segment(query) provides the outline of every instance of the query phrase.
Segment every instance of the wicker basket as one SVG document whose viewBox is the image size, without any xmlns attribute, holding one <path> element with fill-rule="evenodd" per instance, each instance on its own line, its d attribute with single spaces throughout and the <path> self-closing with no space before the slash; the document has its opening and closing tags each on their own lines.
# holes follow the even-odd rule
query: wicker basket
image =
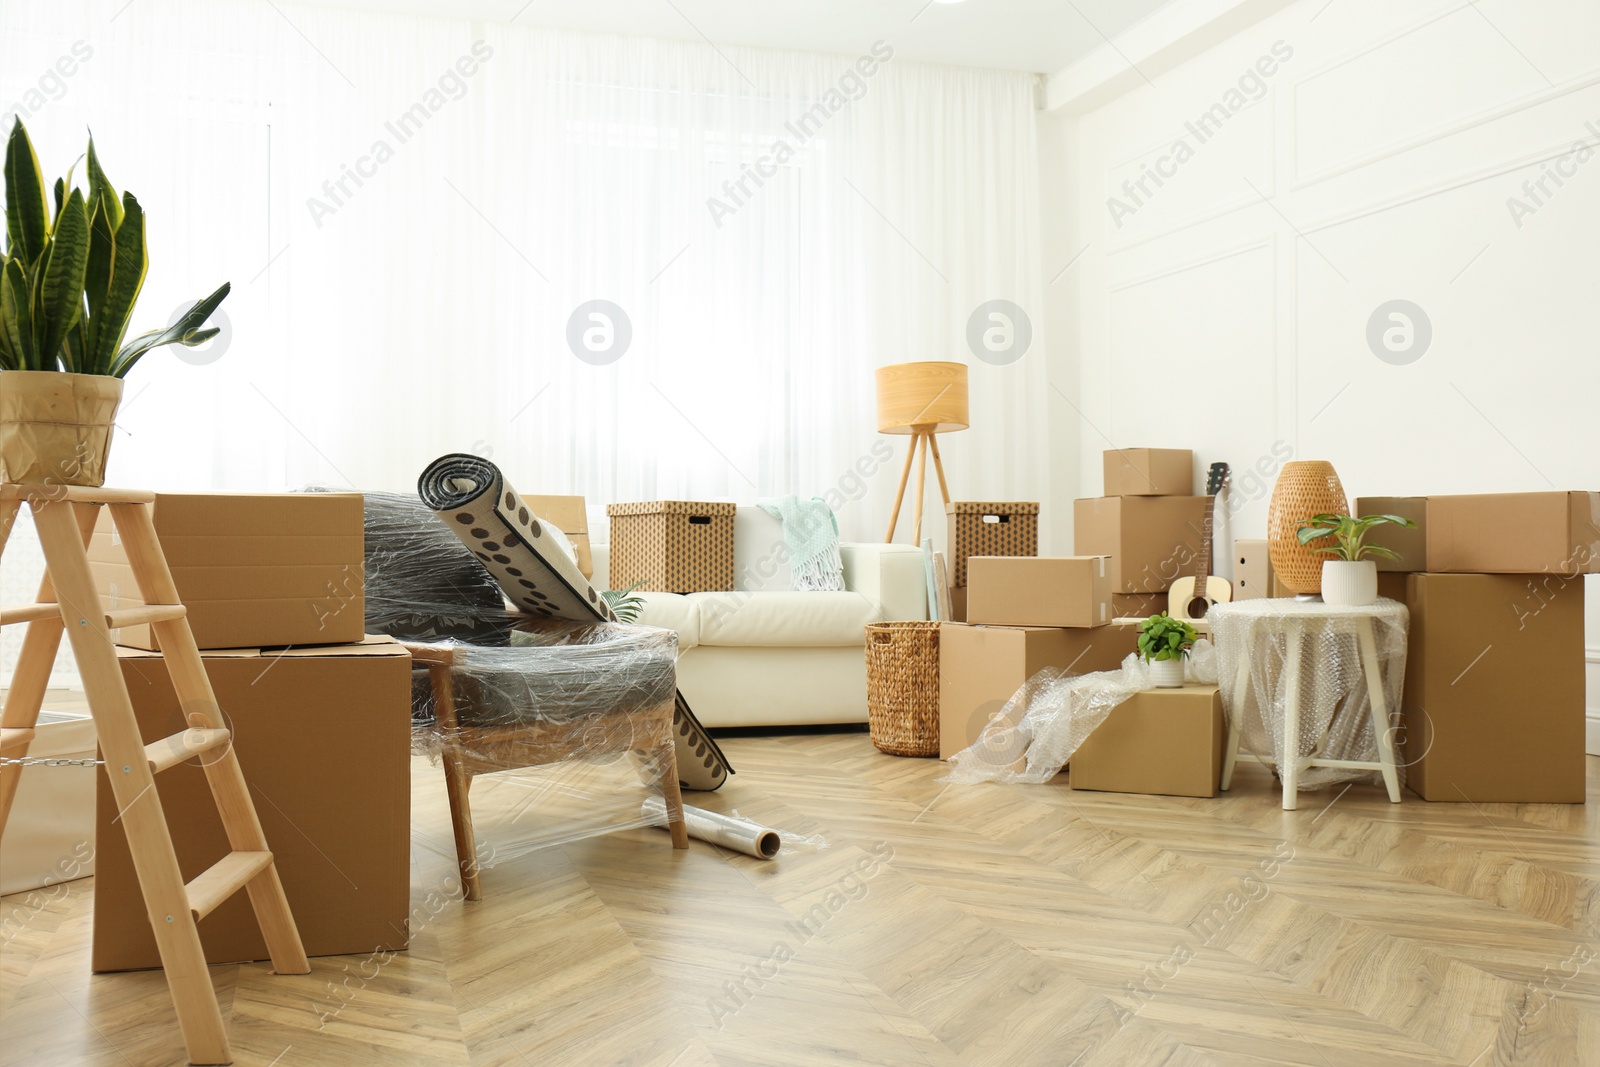
<svg viewBox="0 0 1600 1067">
<path fill-rule="evenodd" d="M 873 744 L 884 753 L 901 756 L 936 757 L 939 753 L 939 622 L 888 622 L 866 625 L 867 694 L 870 735 Z"/>
</svg>

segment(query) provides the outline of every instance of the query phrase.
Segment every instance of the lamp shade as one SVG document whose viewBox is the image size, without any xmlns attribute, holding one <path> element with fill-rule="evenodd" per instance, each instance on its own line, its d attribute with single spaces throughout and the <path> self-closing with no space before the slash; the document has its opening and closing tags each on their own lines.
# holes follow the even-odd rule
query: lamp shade
<svg viewBox="0 0 1600 1067">
<path fill-rule="evenodd" d="M 1320 594 L 1322 562 L 1329 557 L 1312 550 L 1334 544 L 1331 538 L 1319 539 L 1311 546 L 1300 545 L 1298 530 L 1302 522 L 1319 514 L 1346 514 L 1349 510 L 1346 494 L 1331 463 L 1324 461 L 1293 461 L 1285 464 L 1280 473 L 1269 504 L 1268 525 L 1269 556 L 1277 578 L 1288 589 L 1301 594 Z"/>
<path fill-rule="evenodd" d="M 910 434 L 916 431 L 940 433 L 969 428 L 968 399 L 968 369 L 965 364 L 953 362 L 914 362 L 881 367 L 876 370 L 878 424 L 879 433 Z"/>
</svg>

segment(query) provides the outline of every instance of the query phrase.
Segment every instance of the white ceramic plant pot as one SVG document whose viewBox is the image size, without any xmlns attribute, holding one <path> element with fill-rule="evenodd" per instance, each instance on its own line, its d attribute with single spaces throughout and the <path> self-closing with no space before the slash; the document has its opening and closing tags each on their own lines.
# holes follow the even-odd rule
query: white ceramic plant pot
<svg viewBox="0 0 1600 1067">
<path fill-rule="evenodd" d="M 1152 682 L 1157 688 L 1181 688 L 1184 683 L 1184 661 L 1180 659 L 1150 661 L 1149 665 Z"/>
<path fill-rule="evenodd" d="M 1378 574 L 1375 561 L 1366 560 L 1360 561 L 1324 560 L 1322 572 L 1322 597 L 1325 604 L 1340 606 L 1366 606 L 1375 603 L 1378 593 Z"/>
</svg>

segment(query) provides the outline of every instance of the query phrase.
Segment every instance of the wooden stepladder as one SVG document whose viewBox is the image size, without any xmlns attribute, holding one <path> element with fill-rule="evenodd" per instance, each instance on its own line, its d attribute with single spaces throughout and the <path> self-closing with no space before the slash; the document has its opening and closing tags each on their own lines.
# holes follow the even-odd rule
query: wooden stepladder
<svg viewBox="0 0 1600 1067">
<path fill-rule="evenodd" d="M 247 890 L 277 974 L 309 974 L 309 964 L 235 753 L 156 533 L 151 511 L 154 493 L 97 488 L 0 484 L 0 553 L 24 501 L 30 506 L 48 567 L 35 604 L 0 609 L 0 625 L 27 622 L 28 629 L 0 720 L 0 756 L 9 762 L 0 763 L 0 835 L 4 829 L 25 759 L 64 628 L 70 640 L 96 727 L 104 769 L 116 801 L 191 1064 L 231 1064 L 231 1050 L 199 938 L 197 922 L 242 888 Z M 153 775 L 195 757 L 200 757 L 232 851 L 189 883 L 184 884 Z M 110 634 L 116 627 L 152 624 L 189 728 L 147 745 L 142 738 Z M 85 549 L 102 506 L 109 508 L 145 606 L 109 611 L 99 598 Z"/>
</svg>

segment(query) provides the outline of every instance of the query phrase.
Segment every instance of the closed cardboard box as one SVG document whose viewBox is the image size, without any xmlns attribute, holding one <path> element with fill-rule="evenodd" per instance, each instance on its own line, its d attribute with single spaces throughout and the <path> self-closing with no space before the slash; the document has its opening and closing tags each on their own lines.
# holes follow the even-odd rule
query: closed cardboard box
<svg viewBox="0 0 1600 1067">
<path fill-rule="evenodd" d="M 1178 576 L 1191 572 L 1202 547 L 1206 513 L 1214 498 L 1203 496 L 1128 496 L 1080 499 L 1075 502 L 1074 552 L 1079 555 L 1110 555 L 1113 593 L 1153 593 L 1167 590 Z"/>
<path fill-rule="evenodd" d="M 1113 709 L 1109 717 L 1089 735 L 1071 758 L 1071 787 L 1075 790 L 1089 790 L 1212 798 L 1218 793 L 1222 761 L 1225 719 L 1217 685 L 1143 690 Z"/>
<path fill-rule="evenodd" d="M 205 649 L 245 648 L 316 644 L 342 644 L 362 640 L 364 624 L 363 497 L 356 493 L 233 494 L 229 493 L 161 494 L 157 495 L 151 516 L 198 647 Z M 111 608 L 137 607 L 144 603 L 108 509 L 103 509 L 89 545 L 91 567 L 99 589 Z M 118 644 L 149 650 L 160 649 L 152 627 L 145 625 L 115 629 L 111 635 Z"/>
<path fill-rule="evenodd" d="M 1075 629 L 942 624 L 940 628 L 940 756 L 945 759 L 974 743 L 984 727 L 1029 678 L 1046 667 L 1056 667 L 1074 674 L 1117 669 L 1125 658 L 1136 650 L 1137 627 L 1127 623 L 1089 629 Z M 993 753 L 994 758 L 1009 766 L 1020 754 Z"/>
<path fill-rule="evenodd" d="M 1407 786 L 1429 801 L 1583 804 L 1585 800 L 1585 660 L 1583 579 L 1543 575 L 1428 574 L 1408 575 L 1407 599 L 1410 621 L 1401 749 L 1407 766 Z"/>
<path fill-rule="evenodd" d="M 1570 576 L 1585 573 L 1600 573 L 1600 492 L 1539 492 L 1456 496 L 1432 496 L 1427 499 L 1426 548 L 1429 573 L 1485 573 L 1530 574 L 1542 572 Z"/>
<path fill-rule="evenodd" d="M 1376 515 L 1395 515 L 1413 520 L 1417 525 L 1414 530 L 1390 524 L 1375 527 L 1366 536 L 1366 543 L 1388 548 L 1399 554 L 1398 561 L 1375 556 L 1371 557 L 1380 572 L 1405 573 L 1418 573 L 1430 570 L 1426 545 L 1427 497 L 1365 497 L 1354 500 L 1354 512 L 1357 517 Z"/>
<path fill-rule="evenodd" d="M 1106 450 L 1103 454 L 1105 496 L 1145 495 L 1172 496 L 1187 496 L 1194 493 L 1193 452 L 1186 449 L 1131 448 Z"/>
<path fill-rule="evenodd" d="M 1274 597 L 1274 574 L 1270 559 L 1268 543 L 1265 539 L 1236 539 L 1234 543 L 1234 557 L 1233 600 L 1243 600 Z"/>
<path fill-rule="evenodd" d="M 593 578 L 592 548 L 587 527 L 587 511 L 584 497 L 567 495 L 523 495 L 522 500 L 535 516 L 556 527 L 566 536 L 572 548 L 581 573 L 587 578 Z"/>
<path fill-rule="evenodd" d="M 952 587 L 950 591 L 951 605 L 951 621 L 958 622 L 966 622 L 968 592 L 966 587 Z"/>
<path fill-rule="evenodd" d="M 948 545 L 952 587 L 961 588 L 969 584 L 968 559 L 973 556 L 1036 556 L 1038 551 L 1038 520 L 1040 505 L 1036 502 L 992 502 L 958 501 L 946 504 Z"/>
<path fill-rule="evenodd" d="M 366 644 L 271 653 L 252 650 L 208 653 L 204 659 L 304 945 L 309 955 L 363 954 L 406 947 L 410 886 L 410 655 L 389 639 L 374 638 Z M 92 965 L 96 972 L 159 967 L 160 962 L 114 800 L 103 774 L 99 780 Z M 185 881 L 192 879 L 230 851 L 198 760 L 158 774 L 156 784 Z M 159 654 L 122 649 L 121 667 L 146 743 L 180 732 L 187 725 Z M 207 960 L 215 965 L 268 958 L 246 893 L 241 891 L 198 924 Z"/>
<path fill-rule="evenodd" d="M 977 624 L 1020 626 L 1095 627 L 1109 624 L 1113 618 L 1109 564 L 1105 556 L 1061 557 L 998 557 L 976 556 L 969 558 L 969 580 L 966 622 Z"/>
<path fill-rule="evenodd" d="M 682 593 L 734 590 L 734 504 L 725 502 L 657 501 L 607 505 L 610 533 L 609 581 L 614 590 L 636 586 L 641 591 Z"/>
<path fill-rule="evenodd" d="M 1112 597 L 1112 606 L 1114 617 L 1119 619 L 1132 618 L 1141 620 L 1169 610 L 1169 597 L 1167 593 L 1133 594 L 1115 593 Z"/>
</svg>

